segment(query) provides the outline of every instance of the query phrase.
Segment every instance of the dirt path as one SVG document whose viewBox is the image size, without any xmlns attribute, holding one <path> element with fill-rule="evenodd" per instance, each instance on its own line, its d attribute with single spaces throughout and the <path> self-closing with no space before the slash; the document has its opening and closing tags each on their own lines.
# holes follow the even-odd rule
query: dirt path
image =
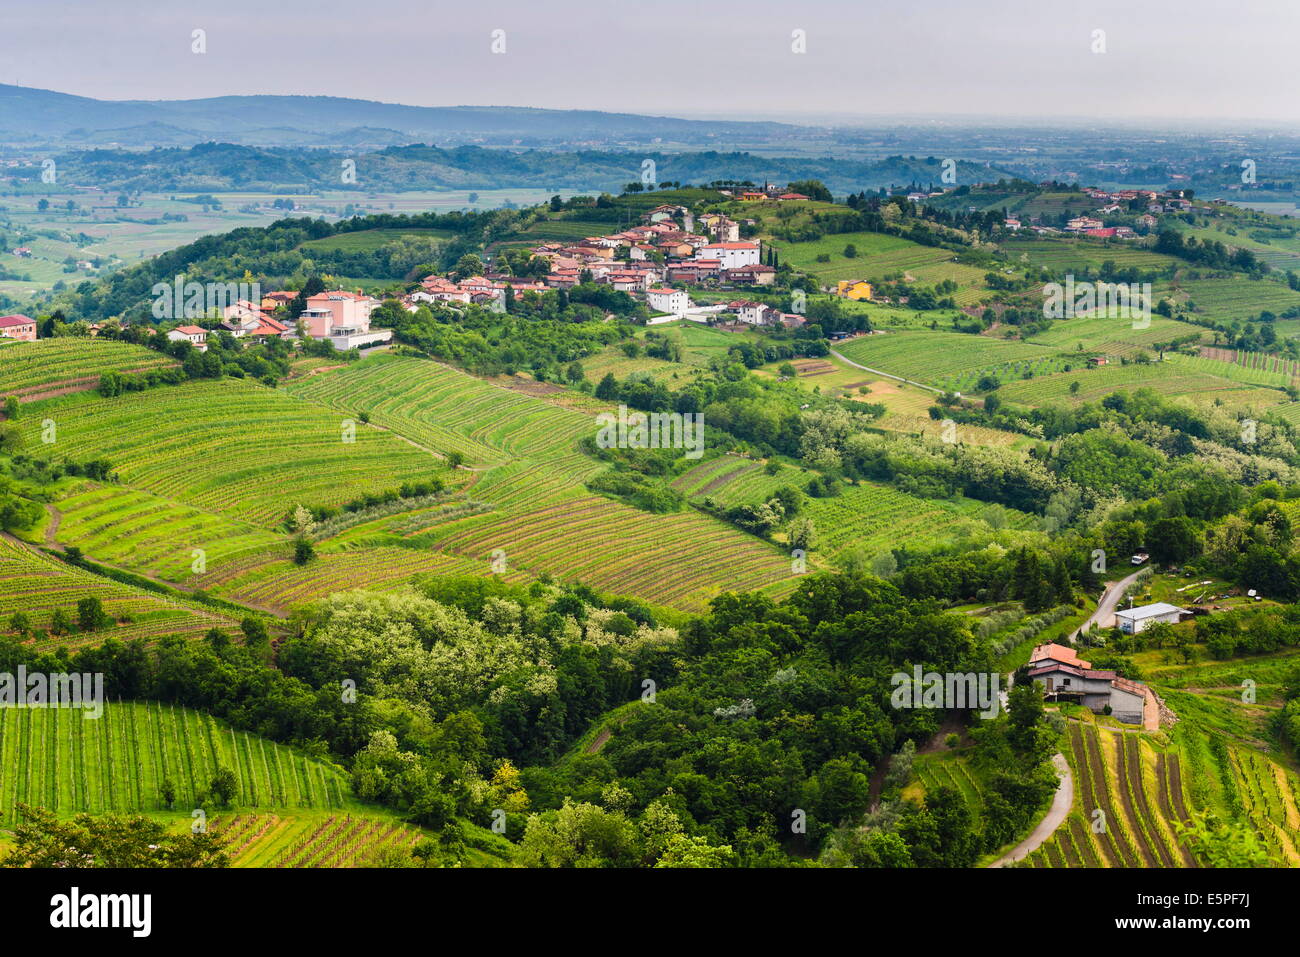
<svg viewBox="0 0 1300 957">
<path fill-rule="evenodd" d="M 1026 839 L 989 866 L 993 868 L 1003 867 L 1021 861 L 1051 837 L 1064 821 L 1071 809 L 1073 802 L 1073 778 L 1071 770 L 1063 755 L 1059 753 L 1052 758 L 1052 762 L 1060 778 L 1059 784 L 1047 813 Z"/>
<path fill-rule="evenodd" d="M 48 547 L 55 548 L 59 548 L 56 538 L 63 517 L 61 511 L 53 505 L 47 505 L 46 510 L 50 517 L 50 520 L 45 531 L 45 542 Z"/>
</svg>

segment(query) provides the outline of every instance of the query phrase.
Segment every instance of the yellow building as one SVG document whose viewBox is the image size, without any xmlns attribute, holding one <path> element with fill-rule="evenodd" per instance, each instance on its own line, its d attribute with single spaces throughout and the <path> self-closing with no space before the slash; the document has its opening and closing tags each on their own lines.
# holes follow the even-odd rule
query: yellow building
<svg viewBox="0 0 1300 957">
<path fill-rule="evenodd" d="M 857 301 L 868 300 L 872 298 L 872 285 L 864 280 L 842 280 L 837 283 L 837 295 Z"/>
</svg>

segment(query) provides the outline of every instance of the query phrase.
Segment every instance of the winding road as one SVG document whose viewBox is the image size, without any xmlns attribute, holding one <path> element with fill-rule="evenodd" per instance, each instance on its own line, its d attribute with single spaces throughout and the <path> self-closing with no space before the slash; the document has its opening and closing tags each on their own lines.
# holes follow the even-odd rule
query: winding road
<svg viewBox="0 0 1300 957">
<path fill-rule="evenodd" d="M 1051 758 L 1060 780 L 1047 813 L 1028 836 L 1013 849 L 988 866 L 992 868 L 1004 867 L 1022 860 L 1048 840 L 1066 819 L 1073 804 L 1073 779 L 1071 770 L 1063 754 L 1058 753 Z M 1070 638 L 1071 644 L 1095 623 L 1104 629 L 1111 626 L 1117 605 L 1128 588 L 1135 584 L 1141 569 L 1116 582 L 1107 583 L 1096 610 Z"/>
</svg>

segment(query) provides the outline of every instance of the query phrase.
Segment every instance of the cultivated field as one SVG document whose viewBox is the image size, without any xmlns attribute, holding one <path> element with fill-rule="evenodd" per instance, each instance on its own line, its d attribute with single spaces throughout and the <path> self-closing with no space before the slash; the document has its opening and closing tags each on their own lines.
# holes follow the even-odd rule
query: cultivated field
<svg viewBox="0 0 1300 957">
<path fill-rule="evenodd" d="M 171 634 L 197 637 L 215 627 L 230 631 L 238 625 L 234 619 L 203 606 L 144 591 L 71 566 L 36 549 L 6 538 L 0 538 L 0 628 L 7 629 L 11 616 L 18 611 L 26 614 L 37 633 L 34 641 L 40 646 L 70 646 L 97 645 L 111 637 L 125 642 L 138 638 L 148 640 Z M 114 623 L 97 631 L 59 636 L 48 634 L 54 612 L 60 608 L 75 623 L 79 599 L 97 597 Z"/>
<path fill-rule="evenodd" d="M 97 386 L 101 375 L 108 372 L 142 372 L 150 369 L 178 365 L 174 360 L 144 347 L 108 340 L 72 338 L 51 338 L 28 342 L 11 342 L 0 339 L 0 396 L 13 395 L 24 401 L 60 391 Z"/>
</svg>

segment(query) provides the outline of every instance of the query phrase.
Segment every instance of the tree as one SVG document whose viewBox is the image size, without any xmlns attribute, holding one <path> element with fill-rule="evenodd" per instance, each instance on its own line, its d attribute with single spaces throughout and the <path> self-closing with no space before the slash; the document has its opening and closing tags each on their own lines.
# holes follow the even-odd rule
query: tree
<svg viewBox="0 0 1300 957">
<path fill-rule="evenodd" d="M 78 605 L 78 621 L 81 632 L 92 632 L 104 627 L 110 620 L 104 611 L 101 600 L 96 597 L 90 597 L 79 600 Z"/>
<path fill-rule="evenodd" d="M 481 276 L 485 269 L 483 261 L 476 253 L 465 253 L 457 262 L 452 274 L 452 278 L 459 281 L 476 276 Z"/>
<path fill-rule="evenodd" d="M 249 616 L 243 619 L 239 625 L 244 635 L 246 644 L 250 646 L 264 645 L 269 641 L 269 637 L 266 626 L 262 619 Z"/>
<path fill-rule="evenodd" d="M 237 778 L 232 770 L 225 767 L 219 767 L 210 784 L 209 789 L 211 796 L 223 806 L 228 807 L 238 790 Z"/>
<path fill-rule="evenodd" d="M 168 778 L 164 778 L 160 785 L 160 795 L 163 802 L 168 809 L 173 809 L 177 796 L 175 784 Z"/>
<path fill-rule="evenodd" d="M 214 833 L 172 833 L 166 823 L 135 815 L 109 814 L 99 815 L 79 814 L 70 821 L 61 821 L 50 811 L 20 803 L 18 810 L 21 821 L 15 828 L 10 850 L 0 861 L 0 868 L 195 868 L 226 867 L 229 863 L 223 841 Z"/>
</svg>

